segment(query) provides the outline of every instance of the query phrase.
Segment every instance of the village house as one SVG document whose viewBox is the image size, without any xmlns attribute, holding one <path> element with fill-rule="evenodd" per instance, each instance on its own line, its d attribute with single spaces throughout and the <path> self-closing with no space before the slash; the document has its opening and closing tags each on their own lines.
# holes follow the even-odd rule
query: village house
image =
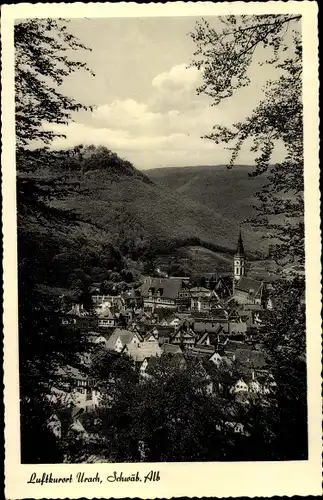
<svg viewBox="0 0 323 500">
<path fill-rule="evenodd" d="M 191 300 L 190 307 L 191 311 L 209 311 L 211 306 L 209 300 L 211 296 L 212 292 L 206 288 L 202 287 L 194 287 L 190 289 L 190 294 Z"/>
<path fill-rule="evenodd" d="M 228 298 L 231 297 L 232 293 L 232 275 L 228 276 L 221 276 L 219 277 L 215 286 L 214 290 L 219 298 L 223 300 Z"/>
<path fill-rule="evenodd" d="M 81 373 L 76 367 L 66 366 L 58 369 L 56 374 L 57 384 L 52 389 L 52 400 L 63 402 L 65 406 L 75 406 L 79 408 L 83 408 L 86 411 L 96 408 L 100 403 L 100 392 L 97 385 L 97 381 Z"/>
<path fill-rule="evenodd" d="M 182 278 L 182 286 L 180 290 L 179 289 L 178 297 L 176 300 L 177 304 L 180 309 L 190 308 L 191 298 L 189 287 L 187 282 Z"/>
<path fill-rule="evenodd" d="M 158 343 L 158 337 L 159 333 L 157 327 L 154 327 L 154 328 L 146 333 L 145 334 L 143 337 L 145 342 L 153 342 L 157 341 Z"/>
<path fill-rule="evenodd" d="M 258 395 L 259 396 L 265 396 L 271 393 L 275 389 L 276 385 L 272 377 L 267 373 L 262 375 L 262 381 L 260 377 L 261 375 L 260 373 L 257 377 L 255 370 L 251 370 L 251 371 L 247 373 L 234 384 L 230 389 L 230 393 L 235 395 L 239 395 L 239 393 L 248 393 L 248 396 Z"/>
<path fill-rule="evenodd" d="M 248 392 L 249 389 L 247 383 L 245 382 L 241 379 L 240 379 L 231 387 L 230 392 L 233 393 L 244 392 Z"/>
<path fill-rule="evenodd" d="M 122 352 L 130 356 L 138 367 L 138 363 L 142 363 L 145 358 L 158 357 L 162 355 L 162 351 L 157 341 L 151 339 L 148 341 L 143 341 L 137 344 L 131 343 L 126 344 Z"/>
<path fill-rule="evenodd" d="M 148 379 L 152 376 L 149 373 L 150 369 L 154 367 L 156 365 L 157 361 L 158 358 L 152 356 L 150 357 L 145 357 L 140 366 L 139 372 L 142 379 Z"/>
<path fill-rule="evenodd" d="M 112 328 L 116 327 L 117 323 L 117 320 L 116 315 L 112 314 L 109 308 L 106 308 L 99 312 L 97 315 L 98 328 Z"/>
<path fill-rule="evenodd" d="M 259 281 L 248 277 L 243 276 L 234 286 L 233 299 L 240 304 L 255 304 L 262 305 L 262 298 L 264 289 L 264 285 L 263 281 Z"/>
<path fill-rule="evenodd" d="M 96 317 L 84 308 L 83 304 L 73 304 L 70 309 L 62 318 L 62 325 L 73 326 L 82 330 L 93 328 L 97 327 L 97 321 Z"/>
<path fill-rule="evenodd" d="M 126 345 L 132 344 L 136 346 L 142 342 L 142 337 L 138 333 L 131 331 L 117 328 L 112 334 L 109 338 L 106 345 L 107 349 L 113 350 L 117 352 L 122 352 Z"/>
<path fill-rule="evenodd" d="M 183 283 L 181 279 L 159 278 L 152 278 L 148 277 L 144 282 L 139 289 L 142 297 L 143 297 L 144 308 L 154 310 L 158 308 L 166 308 L 176 310 L 178 305 L 177 302 L 180 293 L 182 289 Z"/>
<path fill-rule="evenodd" d="M 174 327 L 161 325 L 157 325 L 154 329 L 154 332 L 157 332 L 159 345 L 163 345 L 165 343 L 169 343 L 171 338 L 175 331 Z"/>
<path fill-rule="evenodd" d="M 223 332 L 228 333 L 229 329 L 229 323 L 225 316 L 221 318 L 220 317 L 206 316 L 208 315 L 202 316 L 202 313 L 198 313 L 193 315 L 193 322 L 192 327 L 195 333 L 200 335 L 206 332 L 211 333 L 218 333 Z"/>
<path fill-rule="evenodd" d="M 132 309 L 140 307 L 143 305 L 143 301 L 141 296 L 140 291 L 133 288 L 130 288 L 130 289 L 123 293 L 121 296 L 125 304 L 125 307 L 128 308 Z"/>
<path fill-rule="evenodd" d="M 122 310 L 125 306 L 125 302 L 121 295 L 114 295 L 95 294 L 93 295 L 92 296 L 92 301 L 94 306 L 99 306 L 102 304 L 106 304 L 104 305 L 111 308 L 113 306 L 118 310 Z"/>
<path fill-rule="evenodd" d="M 179 345 L 184 348 L 190 348 L 195 345 L 196 341 L 196 335 L 194 331 L 192 329 L 187 323 L 183 323 L 182 325 L 178 327 L 178 328 L 172 336 L 170 340 L 170 342 L 174 344 Z"/>
<path fill-rule="evenodd" d="M 240 365 L 251 372 L 251 370 L 264 370 L 267 368 L 267 364 L 265 356 L 262 351 L 258 350 L 254 350 L 249 348 L 245 345 L 239 346 L 239 348 L 233 348 L 233 342 L 229 340 L 224 347 L 224 351 L 227 356 L 234 361 L 238 362 Z M 241 343 L 235 342 L 236 345 Z"/>
<path fill-rule="evenodd" d="M 164 324 L 168 325 L 168 326 L 173 328 L 176 330 L 182 322 L 182 321 L 179 315 L 175 314 L 172 314 L 165 319 L 163 323 Z"/>
<path fill-rule="evenodd" d="M 222 356 L 216 351 L 214 351 L 209 358 L 208 358 L 210 362 L 212 362 L 215 366 L 219 367 L 223 360 Z"/>
</svg>

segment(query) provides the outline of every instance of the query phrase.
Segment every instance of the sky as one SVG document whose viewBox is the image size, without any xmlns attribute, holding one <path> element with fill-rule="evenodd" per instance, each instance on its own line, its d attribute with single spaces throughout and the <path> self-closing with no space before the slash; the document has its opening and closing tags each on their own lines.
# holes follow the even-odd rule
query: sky
<svg viewBox="0 0 323 500">
<path fill-rule="evenodd" d="M 81 112 L 74 115 L 74 122 L 67 125 L 50 124 L 46 127 L 65 134 L 67 139 L 56 139 L 53 144 L 54 149 L 81 144 L 104 145 L 132 163 L 139 169 L 193 165 L 211 165 L 227 163 L 231 153 L 223 147 L 200 137 L 210 132 L 215 124 L 228 126 L 247 117 L 261 99 L 263 85 L 273 75 L 271 65 L 259 67 L 257 62 L 250 67 L 251 84 L 216 106 L 210 106 L 211 102 L 206 96 L 197 95 L 196 88 L 202 82 L 200 72 L 189 64 L 193 57 L 195 46 L 189 35 L 198 19 L 192 17 L 126 18 L 76 19 L 70 20 L 69 31 L 79 38 L 85 45 L 91 48 L 91 52 L 79 52 L 78 57 L 88 65 L 94 73 L 95 77 L 86 72 L 80 71 L 66 78 L 60 90 L 85 104 L 94 105 L 93 112 Z M 237 160 L 241 164 L 253 164 L 254 156 L 246 144 Z M 278 145 L 272 161 L 280 161 L 284 152 L 283 147 Z M 212 26 L 220 26 L 219 18 L 208 18 Z"/>
</svg>

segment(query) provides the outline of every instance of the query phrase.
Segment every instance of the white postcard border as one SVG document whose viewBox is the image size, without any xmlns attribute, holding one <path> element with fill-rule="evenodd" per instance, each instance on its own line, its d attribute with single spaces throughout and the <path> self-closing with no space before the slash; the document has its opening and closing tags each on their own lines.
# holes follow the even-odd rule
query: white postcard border
<svg viewBox="0 0 323 500">
<path fill-rule="evenodd" d="M 322 494 L 322 476 L 321 346 L 320 241 L 318 143 L 318 57 L 317 23 L 317 4 L 313 2 L 275 2 L 194 3 L 142 4 L 129 3 L 109 4 L 19 4 L 2 7 L 1 31 L 2 37 L 2 172 L 4 255 L 4 325 L 5 439 L 5 468 L 6 498 L 103 498 L 114 497 L 167 498 L 183 496 L 193 497 L 212 496 L 218 497 L 318 495 Z M 25 465 L 20 464 L 18 359 L 18 309 L 17 276 L 16 204 L 14 117 L 13 22 L 15 18 L 44 17 L 140 17 L 242 14 L 255 14 L 302 13 L 304 73 L 303 79 L 304 121 L 306 260 L 307 353 L 308 381 L 309 460 L 296 462 L 166 463 L 85 464 Z M 143 476 L 151 470 L 160 471 L 160 482 L 134 483 L 110 483 L 104 480 L 101 485 L 96 483 L 43 485 L 26 484 L 32 472 L 39 474 L 52 472 L 54 476 L 66 476 L 84 471 L 88 475 L 93 475 L 98 471 L 103 479 L 117 471 L 127 475 L 138 471 Z"/>
</svg>

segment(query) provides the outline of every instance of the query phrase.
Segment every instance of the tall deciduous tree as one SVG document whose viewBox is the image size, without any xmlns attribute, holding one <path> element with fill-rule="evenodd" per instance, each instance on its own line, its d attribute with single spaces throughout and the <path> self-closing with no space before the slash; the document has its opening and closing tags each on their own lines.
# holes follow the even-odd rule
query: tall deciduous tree
<svg viewBox="0 0 323 500">
<path fill-rule="evenodd" d="M 72 52 L 86 49 L 67 29 L 64 21 L 49 19 L 33 19 L 17 23 L 14 28 L 15 58 L 16 142 L 18 221 L 19 337 L 19 360 L 20 380 L 22 461 L 32 463 L 39 462 L 60 461 L 61 453 L 57 442 L 47 425 L 52 410 L 48 397 L 58 368 L 65 365 L 82 365 L 82 353 L 88 344 L 81 332 L 67 330 L 62 326 L 59 305 L 48 288 L 43 292 L 40 278 L 43 274 L 39 268 L 46 260 L 38 254 L 41 250 L 33 240 L 32 224 L 41 225 L 49 233 L 55 224 L 68 224 L 71 220 L 70 214 L 51 207 L 49 201 L 67 191 L 61 179 L 40 180 L 32 176 L 32 170 L 43 166 L 50 167 L 51 163 L 46 160 L 46 149 L 56 134 L 46 129 L 45 122 L 66 123 L 72 118 L 72 113 L 86 107 L 61 93 L 59 87 L 65 77 L 76 70 L 87 69 L 84 63 L 72 59 Z M 52 165 L 55 166 L 55 154 L 52 154 Z M 30 150 L 35 144 L 39 149 Z M 46 266 L 54 266 L 47 261 Z"/>
<path fill-rule="evenodd" d="M 207 388 L 208 383 L 204 376 L 199 373 L 194 362 L 185 362 L 182 358 L 163 356 L 155 360 L 155 364 L 147 369 L 148 377 L 141 383 L 129 385 L 115 397 L 110 407 L 101 410 L 102 423 L 101 432 L 103 437 L 109 444 L 105 453 L 115 461 L 146 461 L 150 462 L 169 461 L 223 460 L 233 444 L 234 436 L 230 433 L 223 432 L 226 410 L 217 401 L 208 395 Z"/>
<path fill-rule="evenodd" d="M 251 222 L 257 226 L 265 227 L 269 236 L 275 243 L 272 248 L 272 254 L 278 261 L 285 258 L 304 262 L 303 190 L 303 131 L 302 90 L 302 49 L 300 27 L 301 15 L 259 15 L 261 16 L 221 17 L 222 29 L 215 29 L 205 20 L 198 22 L 191 36 L 196 45 L 195 59 L 192 64 L 203 71 L 203 82 L 197 93 L 209 95 L 214 106 L 230 97 L 239 89 L 248 85 L 250 81 L 248 71 L 256 56 L 258 51 L 264 49 L 265 59 L 263 63 L 272 65 L 276 78 L 267 81 L 261 101 L 246 119 L 229 127 L 214 125 L 213 131 L 205 137 L 217 143 L 226 143 L 232 151 L 229 167 L 233 166 L 245 141 L 251 141 L 251 150 L 257 153 L 255 171 L 250 175 L 255 176 L 267 173 L 267 183 L 258 196 L 259 202 L 257 206 L 258 216 Z M 286 150 L 286 157 L 279 163 L 272 165 L 272 154 L 278 141 L 282 141 Z"/>
<path fill-rule="evenodd" d="M 268 182 L 258 195 L 257 215 L 251 222 L 256 226 L 264 227 L 272 242 L 271 255 L 283 264 L 297 261 L 299 265 L 304 266 L 303 179 L 303 117 L 302 94 L 302 48 L 300 28 L 301 15 L 228 16 L 222 19 L 222 29 L 215 29 L 205 20 L 198 22 L 191 36 L 196 45 L 194 65 L 203 71 L 203 83 L 197 92 L 210 96 L 215 106 L 251 82 L 248 71 L 260 50 L 266 56 L 263 63 L 272 65 L 274 78 L 267 81 L 260 102 L 246 119 L 229 127 L 214 125 L 213 131 L 205 137 L 215 142 L 227 144 L 233 151 L 228 168 L 233 166 L 245 141 L 252 142 L 251 150 L 256 153 L 254 176 L 265 174 Z M 276 283 L 271 294 L 274 300 L 274 310 L 266 320 L 268 335 L 267 348 L 277 386 L 277 403 L 275 419 L 271 413 L 266 422 L 275 435 L 276 459 L 304 459 L 307 455 L 306 357 L 305 346 L 305 308 L 301 301 L 305 286 L 304 279 L 297 277 Z M 280 163 L 272 164 L 272 155 L 278 140 L 284 143 L 286 154 Z"/>
<path fill-rule="evenodd" d="M 84 62 L 71 59 L 72 51 L 89 50 L 78 39 L 68 32 L 66 23 L 61 20 L 49 19 L 31 19 L 16 24 L 14 30 L 15 56 L 15 89 L 16 111 L 16 136 L 18 152 L 38 140 L 48 145 L 58 134 L 43 128 L 44 122 L 64 124 L 70 120 L 73 112 L 88 108 L 74 99 L 61 93 L 58 87 L 63 83 L 63 79 L 77 70 L 90 71 Z"/>
</svg>

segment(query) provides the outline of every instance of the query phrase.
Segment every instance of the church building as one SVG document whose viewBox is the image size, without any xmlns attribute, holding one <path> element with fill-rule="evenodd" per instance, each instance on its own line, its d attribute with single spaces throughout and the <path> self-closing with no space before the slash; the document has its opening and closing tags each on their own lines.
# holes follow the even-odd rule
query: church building
<svg viewBox="0 0 323 500">
<path fill-rule="evenodd" d="M 263 282 L 258 280 L 253 279 L 246 276 L 246 257 L 241 232 L 240 230 L 237 247 L 233 260 L 233 299 L 240 304 L 261 305 L 263 296 L 264 286 Z"/>
</svg>

